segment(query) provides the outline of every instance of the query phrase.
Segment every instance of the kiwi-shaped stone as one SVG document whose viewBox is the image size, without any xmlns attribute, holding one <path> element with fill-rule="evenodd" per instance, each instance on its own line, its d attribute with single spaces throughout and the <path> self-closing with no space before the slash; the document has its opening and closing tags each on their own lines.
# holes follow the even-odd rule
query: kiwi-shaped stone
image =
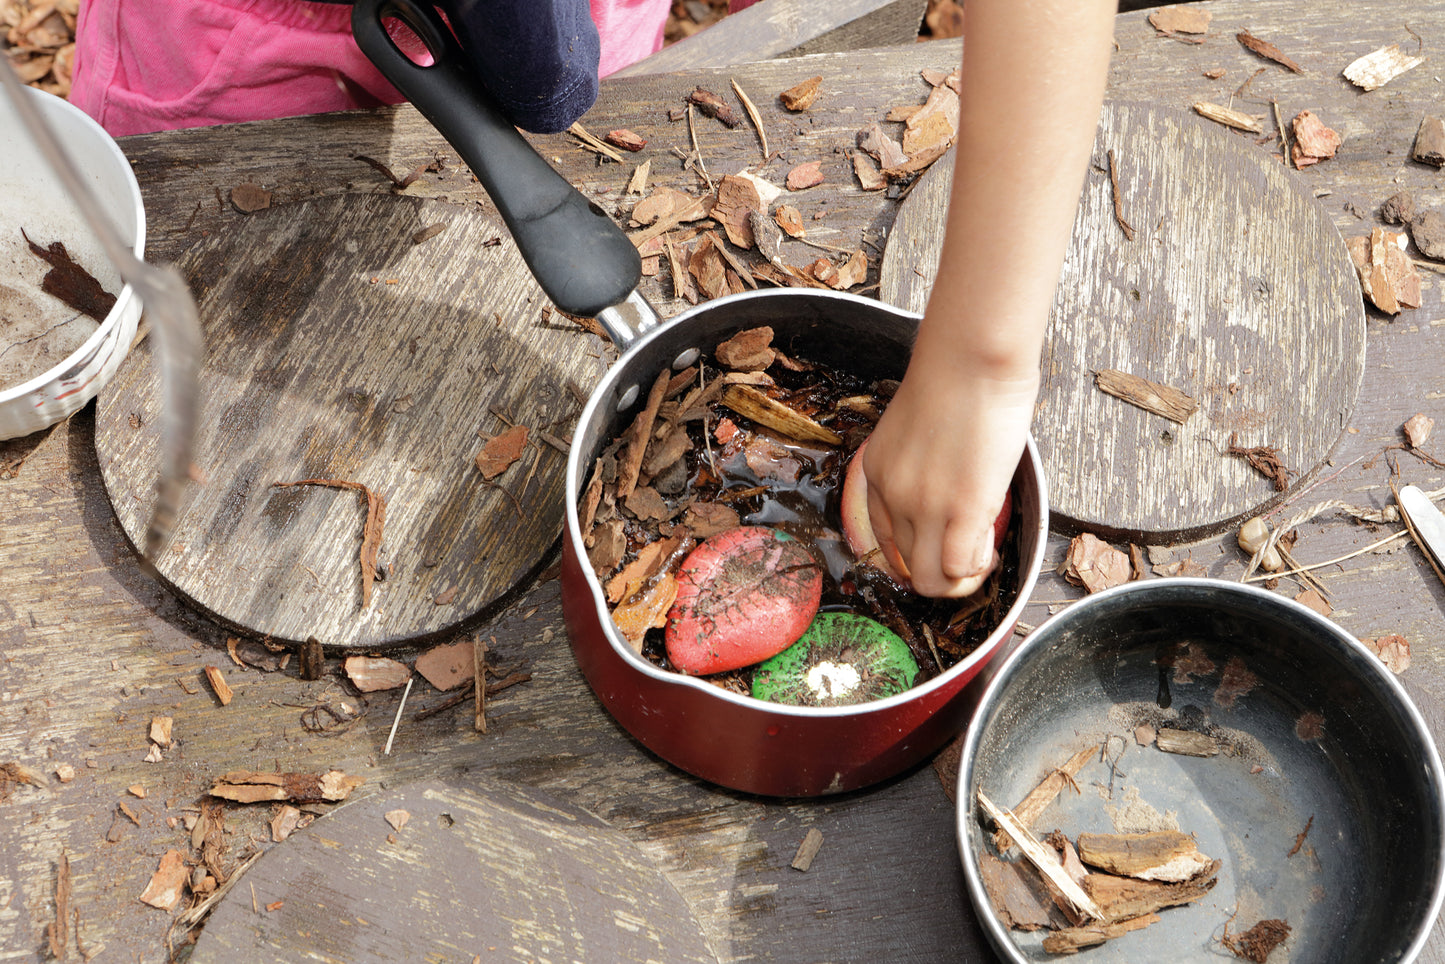
<svg viewBox="0 0 1445 964">
<path fill-rule="evenodd" d="M 753 674 L 752 697 L 766 701 L 806 707 L 827 707 L 856 704 L 890 697 L 911 688 L 919 669 L 906 643 L 887 628 L 867 617 L 843 613 L 818 614 L 796 643 L 758 666 Z"/>
</svg>

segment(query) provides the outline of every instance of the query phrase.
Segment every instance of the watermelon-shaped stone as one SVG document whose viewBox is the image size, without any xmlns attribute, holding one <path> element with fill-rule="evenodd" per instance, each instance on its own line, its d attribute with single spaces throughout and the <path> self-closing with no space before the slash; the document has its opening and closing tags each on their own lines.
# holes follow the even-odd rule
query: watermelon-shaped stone
<svg viewBox="0 0 1445 964">
<path fill-rule="evenodd" d="M 669 662 L 676 671 L 692 675 L 708 675 L 752 665 L 775 655 L 796 641 L 815 616 L 821 600 L 822 568 L 806 547 L 784 532 L 764 527 L 738 527 L 709 538 L 690 553 L 679 568 L 677 597 L 667 617 L 664 639 Z"/>
<path fill-rule="evenodd" d="M 808 707 L 826 707 L 856 704 L 885 698 L 910 689 L 919 669 L 906 643 L 886 627 L 867 617 L 843 613 L 826 613 L 818 615 L 797 642 L 757 668 L 753 675 L 752 695 L 759 700 Z"/>
</svg>

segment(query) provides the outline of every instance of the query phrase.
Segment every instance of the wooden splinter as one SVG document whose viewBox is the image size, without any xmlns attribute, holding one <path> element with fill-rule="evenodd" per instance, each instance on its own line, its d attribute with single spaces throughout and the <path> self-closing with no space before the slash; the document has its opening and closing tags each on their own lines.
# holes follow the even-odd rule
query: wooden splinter
<svg viewBox="0 0 1445 964">
<path fill-rule="evenodd" d="M 1051 849 L 1045 847 L 1013 813 L 995 805 L 980 788 L 976 794 L 979 805 L 998 826 L 1009 834 L 1019 846 L 1025 856 L 1069 902 L 1078 913 L 1094 920 L 1104 921 L 1105 916 L 1089 895 L 1066 873 Z"/>
<path fill-rule="evenodd" d="M 1198 401 L 1179 389 L 1119 370 L 1102 369 L 1095 371 L 1096 386 L 1105 393 L 1179 424 L 1183 424 L 1199 407 Z"/>
</svg>

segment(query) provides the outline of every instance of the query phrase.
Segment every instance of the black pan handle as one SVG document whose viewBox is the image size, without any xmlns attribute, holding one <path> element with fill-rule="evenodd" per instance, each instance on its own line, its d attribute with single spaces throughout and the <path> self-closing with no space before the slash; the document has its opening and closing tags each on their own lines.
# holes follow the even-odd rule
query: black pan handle
<svg viewBox="0 0 1445 964">
<path fill-rule="evenodd" d="M 574 188 L 539 155 L 506 118 L 475 77 L 454 35 L 429 0 L 356 0 L 351 25 L 360 49 L 460 154 L 492 198 L 535 278 L 559 309 L 588 317 L 627 300 L 641 279 L 641 259 L 634 245 L 609 217 Z M 423 41 L 434 63 L 420 66 L 398 47 L 384 27 L 390 17 L 401 21 Z"/>
</svg>

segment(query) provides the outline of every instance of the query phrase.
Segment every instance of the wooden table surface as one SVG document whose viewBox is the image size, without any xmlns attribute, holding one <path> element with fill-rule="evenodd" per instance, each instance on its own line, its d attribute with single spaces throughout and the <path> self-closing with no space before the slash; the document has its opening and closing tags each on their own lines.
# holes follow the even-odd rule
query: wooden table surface
<svg viewBox="0 0 1445 964">
<path fill-rule="evenodd" d="M 57 860 L 67 855 L 72 876 L 70 958 L 103 947 L 99 961 L 164 961 L 171 916 L 137 900 L 167 849 L 192 852 L 181 818 L 227 770 L 343 771 L 366 778 L 359 795 L 429 779 L 483 775 L 545 791 L 604 820 L 654 861 L 688 903 L 719 961 L 991 960 L 965 894 L 955 852 L 953 805 L 928 765 L 866 792 L 813 801 L 773 801 L 718 790 L 658 762 L 615 725 L 594 700 L 565 647 L 556 581 L 541 580 L 499 617 L 473 630 L 487 637 L 496 665 L 529 669 L 533 677 L 492 700 L 487 735 L 475 733 L 467 706 L 416 721 L 413 716 L 445 698 L 421 682 L 413 690 L 389 756 L 383 753 L 401 693 L 355 694 L 332 657 L 317 682 L 300 680 L 295 659 L 277 673 L 241 668 L 226 657 L 226 630 L 188 608 L 144 574 L 116 521 L 96 467 L 93 406 L 54 430 L 0 445 L 0 763 L 17 762 L 44 774 L 44 787 L 14 786 L 0 809 L 0 960 L 41 960 L 54 905 Z M 1339 0 L 1227 0 L 1200 5 L 1214 13 L 1210 36 L 1197 46 L 1159 37 L 1140 12 L 1119 15 L 1109 96 L 1184 109 L 1201 99 L 1233 104 L 1273 123 L 1272 97 L 1286 119 L 1308 107 L 1345 138 L 1338 157 L 1292 175 L 1309 185 L 1345 236 L 1368 234 L 1385 197 L 1407 189 L 1420 207 L 1445 203 L 1442 173 L 1407 158 L 1419 119 L 1439 104 L 1439 68 L 1432 60 L 1374 93 L 1361 93 L 1339 75 L 1352 59 L 1391 42 L 1430 56 L 1445 47 L 1445 2 L 1380 0 L 1362 11 Z M 650 137 L 654 182 L 696 188 L 669 149 L 689 147 L 686 128 L 665 116 L 697 84 L 724 92 L 733 77 L 769 117 L 775 180 L 794 163 L 822 158 L 829 183 L 797 198 L 817 240 L 851 248 L 865 242 L 875 263 L 898 202 L 857 190 L 846 163 L 855 132 L 896 105 L 922 102 L 921 67 L 950 68 L 957 44 L 939 43 L 608 82 L 584 125 L 598 133 L 624 126 Z M 406 193 L 490 206 L 446 144 L 411 108 L 399 108 L 126 138 L 123 145 L 144 188 L 152 259 L 173 260 L 200 239 L 244 217 L 225 198 L 241 182 L 263 185 L 277 204 L 341 192 L 386 193 L 391 187 L 359 154 L 404 173 L 440 156 L 443 170 L 423 175 Z M 1416 412 L 1445 417 L 1445 312 L 1437 272 L 1423 270 L 1425 305 L 1392 318 L 1367 310 L 1367 371 L 1350 427 L 1318 485 L 1273 514 L 1277 522 L 1330 498 L 1369 508 L 1388 504 L 1391 473 L 1428 490 L 1442 486 L 1440 469 L 1399 449 L 1401 423 Z M 1361 638 L 1401 633 L 1413 646 L 1413 663 L 1400 677 L 1438 739 L 1445 730 L 1445 668 L 1435 643 L 1445 629 L 1445 590 L 1415 547 L 1399 541 L 1315 572 L 1329 591 L 1335 621 Z M 582 190 L 615 212 L 632 165 L 600 164 L 562 134 L 533 140 Z M 1399 527 L 1363 525 L 1334 509 L 1301 524 L 1296 558 L 1321 563 L 1367 545 Z M 711 172 L 736 171 L 760 158 L 752 129 L 699 128 L 700 149 Z M 1245 561 L 1228 536 L 1166 549 L 1160 562 L 1191 560 L 1217 579 L 1239 579 Z M 270 846 L 268 805 L 227 809 L 228 862 Z M 1024 620 L 1035 625 L 1082 593 L 1052 573 L 1068 542 L 1053 536 L 1044 573 Z M 777 92 L 820 73 L 828 94 L 809 115 L 784 118 L 771 104 Z M 345 700 L 364 712 L 350 727 L 312 733 L 302 721 L 306 709 Z M 1262 61 L 1234 41 L 1241 28 L 1272 41 L 1304 67 L 1298 75 Z M 146 763 L 150 718 L 172 716 L 175 742 L 158 763 Z M 788 866 L 809 828 L 823 832 L 823 847 L 807 873 Z M 221 667 L 236 697 L 221 707 L 201 677 L 205 665 Z M 1445 962 L 1445 938 L 1438 925 L 1422 960 Z M 644 288 L 668 315 L 679 309 L 653 279 Z M 75 768 L 68 784 L 52 775 L 60 764 Z M 1277 589 L 1293 596 L 1301 587 L 1286 578 Z"/>
</svg>

